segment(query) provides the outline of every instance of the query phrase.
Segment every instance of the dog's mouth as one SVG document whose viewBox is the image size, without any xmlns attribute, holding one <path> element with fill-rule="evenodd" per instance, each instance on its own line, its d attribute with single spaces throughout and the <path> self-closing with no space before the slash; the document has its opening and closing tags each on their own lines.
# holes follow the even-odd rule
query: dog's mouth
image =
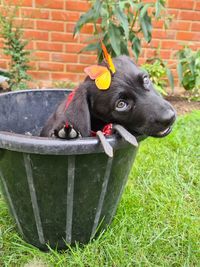
<svg viewBox="0 0 200 267">
<path fill-rule="evenodd" d="M 158 133 L 151 135 L 153 137 L 161 138 L 166 136 L 172 131 L 172 127 L 171 126 L 163 130 L 158 132 Z"/>
<path fill-rule="evenodd" d="M 161 131 L 155 132 L 156 131 L 152 132 L 154 131 L 151 132 L 143 130 L 145 131 L 130 131 L 134 136 L 139 137 L 137 136 L 142 136 L 160 138 L 164 137 L 171 133 L 172 129 L 172 126 L 168 126 L 168 127 Z"/>
</svg>

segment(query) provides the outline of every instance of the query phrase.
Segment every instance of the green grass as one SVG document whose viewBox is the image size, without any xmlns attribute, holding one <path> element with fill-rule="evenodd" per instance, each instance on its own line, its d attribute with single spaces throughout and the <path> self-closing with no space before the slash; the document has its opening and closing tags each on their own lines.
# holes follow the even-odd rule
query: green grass
<svg viewBox="0 0 200 267">
<path fill-rule="evenodd" d="M 179 119 L 172 134 L 163 139 L 156 139 L 150 138 L 142 143 L 140 150 L 137 156 L 136 162 L 131 172 L 128 184 L 126 188 L 115 218 L 109 229 L 96 240 L 83 247 L 70 248 L 66 251 L 61 253 L 54 251 L 47 253 L 43 253 L 22 241 L 15 231 L 12 221 L 9 215 L 4 201 L 0 197 L 0 266 L 23 266 L 34 259 L 39 259 L 48 266 L 76 266 L 107 267 L 148 266 L 148 267 L 163 266 L 169 267 L 186 266 L 191 267 L 196 266 L 200 266 L 200 111 L 196 111 Z"/>
</svg>

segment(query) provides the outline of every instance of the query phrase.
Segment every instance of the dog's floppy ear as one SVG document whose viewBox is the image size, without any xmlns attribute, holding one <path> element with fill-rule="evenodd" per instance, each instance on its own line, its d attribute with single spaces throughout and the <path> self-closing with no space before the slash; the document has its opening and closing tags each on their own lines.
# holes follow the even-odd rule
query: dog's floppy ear
<svg viewBox="0 0 200 267">
<path fill-rule="evenodd" d="M 69 106 L 66 111 L 67 119 L 68 121 L 73 127 L 76 131 L 80 132 L 81 136 L 84 137 L 90 136 L 91 132 L 91 123 L 89 107 L 88 100 L 87 91 L 84 87 L 83 85 L 77 89 L 73 98 Z"/>
</svg>

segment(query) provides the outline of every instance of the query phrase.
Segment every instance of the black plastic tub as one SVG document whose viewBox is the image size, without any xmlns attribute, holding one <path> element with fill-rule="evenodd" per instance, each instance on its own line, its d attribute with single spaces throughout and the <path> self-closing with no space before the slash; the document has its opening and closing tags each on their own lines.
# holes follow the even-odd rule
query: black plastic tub
<svg viewBox="0 0 200 267">
<path fill-rule="evenodd" d="M 66 244 L 72 244 L 76 242 L 87 243 L 101 230 L 106 228 L 111 222 L 115 213 L 136 154 L 137 149 L 130 145 L 121 138 L 113 135 L 107 139 L 114 149 L 114 157 L 110 158 L 105 154 L 98 138 L 94 137 L 67 141 L 65 140 L 42 138 L 38 136 L 40 131 L 48 117 L 55 109 L 58 104 L 70 91 L 66 90 L 50 90 L 30 90 L 0 94 L 0 172 L 1 188 L 17 226 L 19 232 L 26 241 L 41 249 L 47 249 L 46 242 L 53 248 L 61 249 L 66 248 Z"/>
</svg>

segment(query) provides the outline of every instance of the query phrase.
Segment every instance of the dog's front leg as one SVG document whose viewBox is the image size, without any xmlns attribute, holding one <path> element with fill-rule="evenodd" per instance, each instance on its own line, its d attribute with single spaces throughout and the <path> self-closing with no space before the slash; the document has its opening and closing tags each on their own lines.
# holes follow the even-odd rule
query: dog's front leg
<svg viewBox="0 0 200 267">
<path fill-rule="evenodd" d="M 50 116 L 42 130 L 40 134 L 40 136 L 45 137 L 59 137 L 58 135 L 59 131 L 65 127 L 67 118 L 67 113 L 65 112 L 65 108 L 66 100 L 64 100 L 58 107 L 56 111 Z"/>
</svg>

